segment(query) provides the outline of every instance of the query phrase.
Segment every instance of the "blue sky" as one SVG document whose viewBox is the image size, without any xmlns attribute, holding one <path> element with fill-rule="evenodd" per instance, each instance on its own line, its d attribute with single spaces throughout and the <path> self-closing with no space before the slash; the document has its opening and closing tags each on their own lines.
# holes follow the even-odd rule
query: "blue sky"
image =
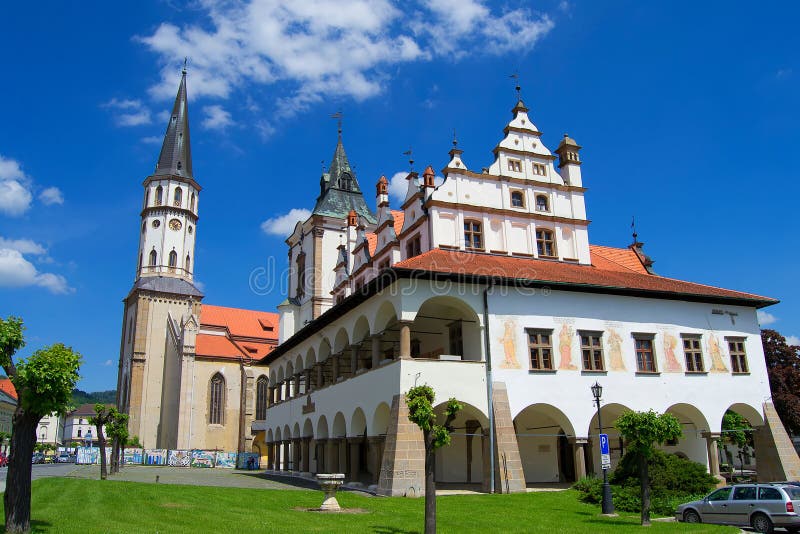
<svg viewBox="0 0 800 534">
<path fill-rule="evenodd" d="M 659 274 L 767 295 L 782 300 L 761 319 L 786 335 L 800 336 L 800 297 L 795 276 L 799 253 L 795 210 L 800 184 L 795 157 L 800 136 L 800 38 L 795 26 L 800 10 L 796 2 L 775 2 L 755 9 L 751 3 L 428 0 L 414 2 L 354 0 L 171 2 L 17 2 L 4 6 L 0 36 L 0 316 L 19 315 L 26 321 L 28 344 L 21 355 L 60 340 L 84 354 L 81 388 L 95 390 L 115 387 L 123 299 L 134 281 L 143 180 L 154 168 L 184 56 L 189 56 L 188 84 L 195 178 L 202 186 L 195 272 L 211 304 L 270 310 L 283 298 L 280 283 L 253 291 L 250 273 L 284 271 L 286 254 L 283 238 L 264 231 L 263 222 L 313 207 L 322 162 L 331 158 L 337 135 L 332 113 L 344 110 L 344 143 L 369 202 L 378 178 L 408 169 L 403 152 L 412 146 L 418 167 L 444 168 L 454 128 L 468 167 L 486 167 L 515 101 L 511 73 L 520 72 L 524 100 L 551 150 L 566 131 L 581 144 L 592 243 L 614 246 L 629 245 L 631 215 Z"/>
</svg>

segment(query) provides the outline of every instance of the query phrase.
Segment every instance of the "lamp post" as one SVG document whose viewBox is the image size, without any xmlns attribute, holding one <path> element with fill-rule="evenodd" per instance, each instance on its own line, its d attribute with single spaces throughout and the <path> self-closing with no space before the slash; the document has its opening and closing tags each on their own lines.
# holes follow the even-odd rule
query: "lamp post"
<svg viewBox="0 0 800 534">
<path fill-rule="evenodd" d="M 601 509 L 603 514 L 614 514 L 614 509 L 611 489 L 608 480 L 608 467 L 601 465 L 603 474 L 602 499 Z M 590 388 L 597 407 L 598 427 L 598 442 L 600 436 L 603 432 L 600 404 L 603 387 L 597 382 Z"/>
</svg>

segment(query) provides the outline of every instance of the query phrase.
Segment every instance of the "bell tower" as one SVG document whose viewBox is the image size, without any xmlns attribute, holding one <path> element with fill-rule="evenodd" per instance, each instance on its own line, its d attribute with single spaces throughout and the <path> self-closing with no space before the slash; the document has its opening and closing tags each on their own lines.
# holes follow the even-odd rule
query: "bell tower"
<svg viewBox="0 0 800 534">
<path fill-rule="evenodd" d="M 180 414 L 181 369 L 192 364 L 195 354 L 194 335 L 185 335 L 186 325 L 198 325 L 203 294 L 193 285 L 194 255 L 200 186 L 193 177 L 190 141 L 187 90 L 187 74 L 184 68 L 155 169 L 143 182 L 144 192 L 136 273 L 133 287 L 125 298 L 118 374 L 117 407 L 129 416 L 129 430 L 148 448 L 176 448 Z"/>
</svg>

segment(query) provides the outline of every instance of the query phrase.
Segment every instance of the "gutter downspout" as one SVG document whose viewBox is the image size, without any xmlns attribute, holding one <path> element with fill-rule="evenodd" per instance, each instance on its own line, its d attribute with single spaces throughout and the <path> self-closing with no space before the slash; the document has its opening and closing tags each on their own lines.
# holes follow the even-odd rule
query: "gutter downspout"
<svg viewBox="0 0 800 534">
<path fill-rule="evenodd" d="M 483 312 L 484 324 L 484 344 L 486 359 L 486 378 L 489 431 L 490 478 L 490 484 L 489 493 L 495 493 L 495 427 L 492 398 L 493 394 L 490 337 L 489 319 L 488 292 L 494 285 L 494 280 L 490 279 L 483 293 L 483 300 L 484 308 Z"/>
</svg>

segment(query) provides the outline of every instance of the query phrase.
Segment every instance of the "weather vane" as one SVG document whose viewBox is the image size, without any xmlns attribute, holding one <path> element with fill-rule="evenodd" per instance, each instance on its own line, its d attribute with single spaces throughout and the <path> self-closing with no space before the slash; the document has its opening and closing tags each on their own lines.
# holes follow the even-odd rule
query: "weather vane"
<svg viewBox="0 0 800 534">
<path fill-rule="evenodd" d="M 454 127 L 453 132 L 453 139 L 452 143 L 454 148 L 456 148 L 458 144 L 456 130 Z"/>
<path fill-rule="evenodd" d="M 516 72 L 509 76 L 514 79 L 516 83 L 515 88 L 517 95 L 518 100 L 522 99 L 521 98 L 521 87 L 519 83 L 519 74 Z"/>
<path fill-rule="evenodd" d="M 342 126 L 343 112 L 340 110 L 330 116 L 333 118 L 337 119 L 337 124 L 338 134 L 341 139 L 342 131 Z"/>
<path fill-rule="evenodd" d="M 402 154 L 409 157 L 408 158 L 410 159 L 408 159 L 410 167 L 410 171 L 413 172 L 413 162 L 414 164 L 413 156 L 413 152 L 412 148 L 408 148 L 410 149 Z"/>
<path fill-rule="evenodd" d="M 634 244 L 638 242 L 638 235 L 636 231 L 635 222 L 635 216 L 632 216 L 632 220 L 631 224 L 632 234 Z"/>
<path fill-rule="evenodd" d="M 188 57 L 185 56 L 184 59 L 183 68 L 182 73 L 185 74 L 187 73 L 187 69 Z"/>
</svg>

